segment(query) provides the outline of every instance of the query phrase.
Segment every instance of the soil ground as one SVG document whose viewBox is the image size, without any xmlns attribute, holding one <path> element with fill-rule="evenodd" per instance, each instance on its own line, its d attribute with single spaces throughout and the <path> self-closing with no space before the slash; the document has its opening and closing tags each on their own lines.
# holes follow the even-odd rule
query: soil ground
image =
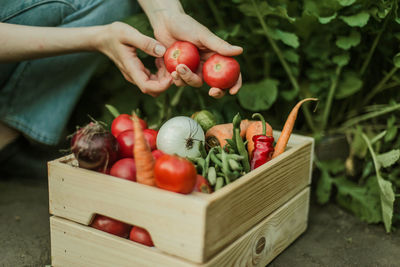
<svg viewBox="0 0 400 267">
<path fill-rule="evenodd" d="M 390 234 L 386 234 L 382 225 L 368 225 L 360 221 L 355 217 L 333 204 L 322 206 L 312 203 L 310 209 L 309 226 L 306 232 L 276 258 L 270 265 L 275 267 L 284 266 L 400 266 L 400 231 Z M 8 179 L 0 176 L 0 266 L 41 266 L 50 265 L 50 248 L 48 198 L 47 178 L 33 180 L 13 178 Z"/>
</svg>

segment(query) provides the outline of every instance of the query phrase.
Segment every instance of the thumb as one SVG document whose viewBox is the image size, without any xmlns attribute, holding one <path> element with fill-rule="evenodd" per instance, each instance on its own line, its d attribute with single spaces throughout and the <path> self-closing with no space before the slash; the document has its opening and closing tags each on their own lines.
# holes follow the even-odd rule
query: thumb
<svg viewBox="0 0 400 267">
<path fill-rule="evenodd" d="M 219 54 L 226 56 L 235 56 L 240 54 L 244 51 L 243 50 L 242 48 L 238 46 L 234 46 L 223 40 L 215 35 L 210 31 L 206 28 L 205 28 L 203 32 L 200 35 L 200 39 L 203 45 L 209 49 L 210 50 L 218 53 Z"/>
<path fill-rule="evenodd" d="M 141 33 L 133 27 L 130 32 L 125 37 L 128 44 L 135 47 L 152 56 L 157 57 L 162 57 L 164 54 L 166 50 L 165 46 L 164 46 L 156 40 Z"/>
</svg>

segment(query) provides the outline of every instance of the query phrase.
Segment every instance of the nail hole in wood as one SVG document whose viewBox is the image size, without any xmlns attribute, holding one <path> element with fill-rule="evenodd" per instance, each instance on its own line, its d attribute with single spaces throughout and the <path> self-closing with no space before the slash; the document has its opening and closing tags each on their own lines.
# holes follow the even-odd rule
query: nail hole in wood
<svg viewBox="0 0 400 267">
<path fill-rule="evenodd" d="M 266 240 L 265 237 L 261 237 L 257 242 L 256 247 L 256 254 L 260 254 L 264 249 L 266 244 Z"/>
</svg>

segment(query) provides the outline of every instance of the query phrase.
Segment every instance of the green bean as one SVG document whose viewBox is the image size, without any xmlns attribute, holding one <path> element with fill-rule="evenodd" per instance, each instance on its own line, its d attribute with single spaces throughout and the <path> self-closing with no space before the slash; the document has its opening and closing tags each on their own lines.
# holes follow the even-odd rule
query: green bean
<svg viewBox="0 0 400 267">
<path fill-rule="evenodd" d="M 215 168 L 211 166 L 211 167 L 208 168 L 207 178 L 210 184 L 213 186 L 216 184 L 216 172 Z"/>
<path fill-rule="evenodd" d="M 230 167 L 233 171 L 241 171 L 242 169 L 242 168 L 239 163 L 231 158 L 229 160 L 228 158 L 228 162 Z"/>
<path fill-rule="evenodd" d="M 243 142 L 242 138 L 240 136 L 240 131 L 239 129 L 235 129 L 236 135 L 236 142 L 238 149 L 239 154 L 242 156 L 243 156 L 242 163 L 242 164 L 246 173 L 250 171 L 250 167 L 247 150 L 246 149 Z"/>
<path fill-rule="evenodd" d="M 222 162 L 218 159 L 214 153 L 209 153 L 211 160 L 212 161 L 217 165 L 221 167 L 222 167 Z"/>
<path fill-rule="evenodd" d="M 207 156 L 207 152 L 206 152 L 204 143 L 201 141 L 199 143 L 199 150 L 201 154 L 202 159 L 203 158 L 206 158 Z"/>
<path fill-rule="evenodd" d="M 224 179 L 221 177 L 217 177 L 216 181 L 216 185 L 215 186 L 214 191 L 216 191 L 220 189 L 224 186 Z"/>
</svg>

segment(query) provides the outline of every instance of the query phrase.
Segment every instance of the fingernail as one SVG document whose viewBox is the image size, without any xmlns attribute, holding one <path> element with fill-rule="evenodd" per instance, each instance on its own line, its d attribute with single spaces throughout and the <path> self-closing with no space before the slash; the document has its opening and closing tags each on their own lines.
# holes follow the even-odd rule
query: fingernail
<svg viewBox="0 0 400 267">
<path fill-rule="evenodd" d="M 186 74 L 187 71 L 185 67 L 179 67 L 178 70 L 179 74 L 183 75 Z"/>
<path fill-rule="evenodd" d="M 238 50 L 243 48 L 239 46 L 234 46 L 236 45 L 232 46 L 231 47 L 232 50 Z"/>
<path fill-rule="evenodd" d="M 155 52 L 154 50 L 155 54 L 156 54 L 160 56 L 163 56 L 166 50 L 167 49 L 163 46 L 158 44 L 155 46 Z"/>
</svg>

